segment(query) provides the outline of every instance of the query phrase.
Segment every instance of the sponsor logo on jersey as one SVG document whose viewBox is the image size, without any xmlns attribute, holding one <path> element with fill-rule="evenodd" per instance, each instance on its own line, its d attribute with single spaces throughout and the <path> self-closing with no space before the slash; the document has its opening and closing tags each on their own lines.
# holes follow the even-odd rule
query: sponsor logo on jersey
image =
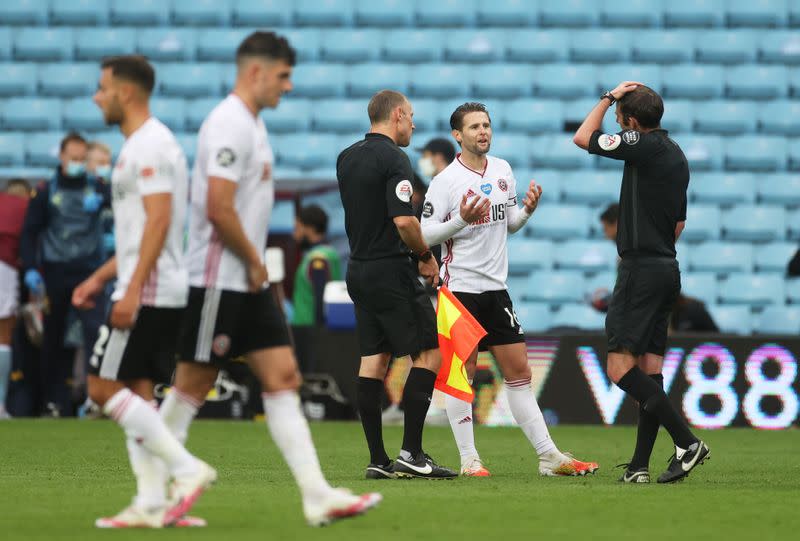
<svg viewBox="0 0 800 541">
<path fill-rule="evenodd" d="M 470 188 L 466 194 L 466 198 L 469 199 L 469 198 L 478 195 Z"/>
<path fill-rule="evenodd" d="M 263 181 L 267 181 L 271 178 L 272 174 L 272 170 L 270 162 L 266 162 L 263 167 L 262 172 L 261 180 Z"/>
<path fill-rule="evenodd" d="M 411 184 L 409 180 L 401 180 L 396 186 L 396 196 L 402 201 L 406 203 L 410 202 L 413 193 L 413 189 Z"/>
<path fill-rule="evenodd" d="M 220 357 L 224 356 L 229 351 L 231 342 L 229 335 L 221 334 L 214 337 L 212 344 L 212 350 L 214 354 Z"/>
<path fill-rule="evenodd" d="M 426 218 L 428 218 L 432 216 L 434 212 L 434 208 L 431 202 L 430 201 L 426 201 L 423 206 L 422 216 Z"/>
<path fill-rule="evenodd" d="M 633 130 L 629 130 L 622 134 L 622 138 L 625 143 L 629 145 L 634 145 L 638 143 L 640 138 L 639 132 Z"/>
<path fill-rule="evenodd" d="M 141 168 L 140 175 L 142 178 L 147 179 L 151 177 L 155 174 L 155 169 L 152 167 L 148 167 Z"/>
<path fill-rule="evenodd" d="M 498 182 L 498 186 L 501 191 L 506 192 L 508 189 L 508 185 L 506 180 L 504 179 L 499 179 Z"/>
<path fill-rule="evenodd" d="M 232 149 L 228 147 L 224 147 L 219 150 L 216 156 L 216 160 L 217 164 L 223 167 L 228 167 L 234 164 L 236 160 L 236 155 Z"/>
<path fill-rule="evenodd" d="M 621 140 L 619 136 L 615 134 L 601 134 L 598 139 L 598 143 L 601 149 L 606 151 L 610 151 L 615 149 L 619 147 Z"/>
<path fill-rule="evenodd" d="M 485 194 L 487 195 L 491 194 L 492 190 L 492 185 L 489 183 L 485 183 L 480 186 L 481 191 Z"/>
</svg>

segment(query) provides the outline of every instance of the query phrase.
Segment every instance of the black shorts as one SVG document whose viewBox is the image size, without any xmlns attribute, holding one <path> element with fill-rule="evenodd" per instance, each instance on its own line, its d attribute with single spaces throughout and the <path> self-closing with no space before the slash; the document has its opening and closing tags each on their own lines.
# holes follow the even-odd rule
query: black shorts
<svg viewBox="0 0 800 541">
<path fill-rule="evenodd" d="M 416 264 L 407 257 L 398 257 L 366 261 L 350 260 L 346 277 L 348 292 L 354 303 L 361 357 L 384 353 L 390 353 L 396 357 L 407 355 L 416 356 L 422 351 L 438 348 L 438 337 L 435 312 L 429 296 L 419 280 Z"/>
<path fill-rule="evenodd" d="M 180 360 L 204 363 L 223 364 L 232 359 L 259 350 L 290 345 L 289 333 L 285 319 L 275 303 L 271 291 L 267 289 L 255 293 L 190 287 L 188 304 L 180 327 L 178 350 Z"/>
<path fill-rule="evenodd" d="M 113 329 L 108 321 L 100 327 L 97 340 L 90 360 L 89 373 L 107 380 L 126 381 L 137 379 L 146 379 L 166 383 L 170 382 L 175 368 L 176 336 L 181 323 L 184 308 L 167 308 L 143 306 L 139 311 L 134 327 L 126 330 Z"/>
<path fill-rule="evenodd" d="M 610 302 L 605 325 L 609 352 L 617 352 L 627 350 L 636 356 L 650 353 L 663 356 L 666 348 L 669 316 L 681 290 L 679 265 L 676 260 L 668 258 L 650 257 L 625 258 L 620 263 L 615 287 Z"/>
<path fill-rule="evenodd" d="M 479 344 L 480 351 L 485 351 L 490 346 L 519 343 L 525 341 L 524 332 L 513 309 L 512 302 L 507 290 L 486 291 L 478 294 L 473 293 L 453 292 L 456 297 L 484 328 L 488 332 Z"/>
</svg>

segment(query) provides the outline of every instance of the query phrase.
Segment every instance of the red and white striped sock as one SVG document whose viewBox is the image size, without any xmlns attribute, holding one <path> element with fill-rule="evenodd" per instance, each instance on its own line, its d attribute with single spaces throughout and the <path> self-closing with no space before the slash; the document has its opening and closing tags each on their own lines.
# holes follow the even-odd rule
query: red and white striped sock
<svg viewBox="0 0 800 541">
<path fill-rule="evenodd" d="M 191 397 L 173 387 L 167 395 L 161 405 L 160 410 L 160 414 L 165 424 L 182 444 L 185 444 L 187 440 L 189 427 L 202 404 Z"/>
</svg>

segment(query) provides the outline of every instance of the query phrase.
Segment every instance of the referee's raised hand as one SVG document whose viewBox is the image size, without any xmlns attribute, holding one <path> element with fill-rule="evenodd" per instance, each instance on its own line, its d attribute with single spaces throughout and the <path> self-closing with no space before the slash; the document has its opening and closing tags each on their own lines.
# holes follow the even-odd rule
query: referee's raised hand
<svg viewBox="0 0 800 541">
<path fill-rule="evenodd" d="M 491 201 L 488 198 L 475 196 L 468 203 L 467 195 L 462 195 L 460 210 L 460 215 L 463 220 L 468 223 L 473 223 L 483 218 L 489 211 L 491 205 Z"/>
</svg>

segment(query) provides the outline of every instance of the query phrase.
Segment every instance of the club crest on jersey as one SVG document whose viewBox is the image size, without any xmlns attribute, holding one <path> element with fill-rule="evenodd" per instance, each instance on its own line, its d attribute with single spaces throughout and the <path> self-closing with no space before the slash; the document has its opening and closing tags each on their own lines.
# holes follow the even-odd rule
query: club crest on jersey
<svg viewBox="0 0 800 541">
<path fill-rule="evenodd" d="M 623 133 L 622 138 L 625 143 L 629 145 L 634 145 L 638 143 L 640 138 L 639 132 L 632 130 Z"/>
<path fill-rule="evenodd" d="M 481 191 L 486 195 L 487 195 L 491 194 L 492 190 L 492 188 L 491 184 L 487 183 L 486 184 L 482 184 L 480 187 Z"/>
<path fill-rule="evenodd" d="M 396 196 L 402 201 L 406 203 L 410 202 L 413 193 L 413 189 L 411 184 L 409 180 L 401 180 L 396 186 Z"/>
<path fill-rule="evenodd" d="M 231 343 L 229 335 L 221 334 L 214 337 L 212 344 L 212 349 L 213 353 L 219 357 L 221 357 L 227 354 L 230 348 Z"/>
<path fill-rule="evenodd" d="M 434 208 L 432 203 L 430 201 L 426 201 L 423 206 L 422 216 L 426 218 L 428 218 L 432 216 L 434 212 Z"/>
<path fill-rule="evenodd" d="M 499 179 L 498 182 L 498 186 L 501 191 L 506 192 L 507 192 L 508 188 L 507 180 L 503 179 Z"/>
<path fill-rule="evenodd" d="M 228 167 L 234 164 L 236 160 L 236 156 L 234 152 L 231 148 L 225 147 L 218 151 L 216 156 L 216 160 L 217 164 L 223 167 Z"/>
<path fill-rule="evenodd" d="M 153 167 L 144 167 L 140 172 L 140 176 L 144 178 L 145 179 L 147 179 L 151 177 L 155 174 L 155 171 Z"/>
<path fill-rule="evenodd" d="M 598 139 L 598 144 L 602 150 L 609 151 L 613 150 L 619 147 L 621 140 L 619 136 L 615 134 L 601 134 Z"/>
</svg>

